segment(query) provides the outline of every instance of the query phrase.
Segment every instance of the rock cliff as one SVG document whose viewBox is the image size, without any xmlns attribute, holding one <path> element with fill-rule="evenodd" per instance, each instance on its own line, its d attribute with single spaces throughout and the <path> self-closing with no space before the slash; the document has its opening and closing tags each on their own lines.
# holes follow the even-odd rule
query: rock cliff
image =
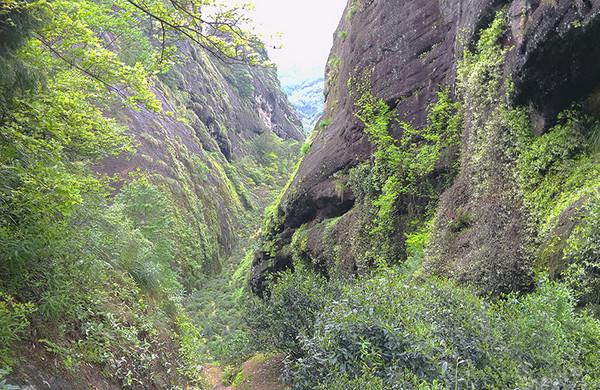
<svg viewBox="0 0 600 390">
<path fill-rule="evenodd" d="M 128 127 L 138 144 L 137 151 L 134 156 L 121 156 L 106 161 L 97 169 L 105 173 L 116 174 L 122 179 L 116 183 L 117 187 L 127 180 L 130 173 L 140 170 L 151 175 L 156 183 L 167 186 L 198 236 L 202 249 L 199 253 L 205 271 L 218 271 L 221 265 L 219 261 L 230 252 L 239 237 L 239 229 L 246 221 L 245 214 L 262 209 L 267 193 L 281 184 L 292 170 L 300 144 L 304 137 L 302 125 L 281 89 L 274 69 L 237 64 L 227 64 L 190 45 L 182 45 L 179 55 L 180 61 L 167 73 L 161 76 L 155 87 L 155 92 L 163 107 L 162 113 L 118 109 L 117 114 Z"/>
<path fill-rule="evenodd" d="M 531 200 L 518 168 L 519 161 L 528 154 L 516 146 L 515 125 L 499 113 L 519 113 L 530 142 L 542 142 L 543 134 L 553 134 L 564 110 L 578 104 L 586 115 L 597 114 L 595 91 L 600 82 L 600 76 L 593 70 L 600 62 L 600 1 L 474 0 L 449 1 L 443 0 L 350 0 L 338 28 L 326 71 L 326 106 L 323 122 L 294 178 L 263 231 L 263 248 L 256 254 L 253 267 L 252 289 L 258 294 L 263 292 L 267 275 L 292 266 L 294 259 L 307 261 L 327 274 L 339 270 L 345 273 L 361 273 L 367 253 L 380 250 L 384 243 L 376 240 L 365 226 L 364 208 L 370 208 L 374 201 L 362 199 L 352 182 L 356 167 L 372 164 L 374 147 L 356 115 L 358 95 L 355 86 L 360 73 L 369 73 L 369 93 L 384 101 L 395 115 L 387 130 L 396 139 L 401 141 L 408 126 L 424 129 L 431 121 L 428 114 L 440 91 L 446 91 L 461 104 L 461 136 L 456 149 L 447 148 L 430 174 L 421 178 L 436 193 L 433 200 L 415 192 L 402 193 L 394 202 L 394 228 L 385 239 L 393 249 L 387 260 L 400 261 L 405 257 L 405 239 L 416 221 L 431 220 L 431 231 L 425 265 L 427 270 L 473 284 L 483 292 L 497 293 L 530 288 L 532 270 L 549 265 L 539 255 L 544 242 L 552 241 L 552 226 L 569 225 L 572 232 L 577 222 L 561 222 L 570 208 L 585 209 L 574 205 L 591 196 L 574 197 L 565 203 L 549 225 L 541 229 L 539 219 L 533 223 Z M 481 51 L 482 32 L 497 18 L 502 18 L 503 26 L 497 41 L 498 61 L 487 68 L 468 67 L 467 54 Z M 591 181 L 598 168 L 597 153 L 590 144 L 596 131 L 587 129 L 582 154 L 592 159 L 591 169 L 578 188 L 593 194 L 599 186 Z M 471 84 L 470 74 L 481 74 L 481 78 Z M 548 172 L 536 172 L 539 177 Z"/>
</svg>

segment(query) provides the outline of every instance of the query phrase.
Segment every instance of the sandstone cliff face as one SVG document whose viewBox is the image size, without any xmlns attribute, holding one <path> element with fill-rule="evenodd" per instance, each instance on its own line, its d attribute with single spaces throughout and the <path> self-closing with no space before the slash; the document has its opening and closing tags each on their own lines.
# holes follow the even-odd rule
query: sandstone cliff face
<svg viewBox="0 0 600 390">
<path fill-rule="evenodd" d="M 341 261 L 345 272 L 360 272 L 360 264 L 351 248 L 360 233 L 356 223 L 356 196 L 346 183 L 349 169 L 369 159 L 374 150 L 363 130 L 364 126 L 354 115 L 355 96 L 350 93 L 352 78 L 360 71 L 370 71 L 372 95 L 383 99 L 397 113 L 397 117 L 418 127 L 425 126 L 427 108 L 441 89 L 455 90 L 458 63 L 462 59 L 464 50 L 473 48 L 481 30 L 491 23 L 498 10 L 505 9 L 509 23 L 501 43 L 508 51 L 499 71 L 504 80 L 512 80 L 507 103 L 510 107 L 527 107 L 532 129 L 539 135 L 548 130 L 559 112 L 575 102 L 587 101 L 600 82 L 600 75 L 594 69 L 600 62 L 600 47 L 597 43 L 600 32 L 600 1 L 478 0 L 447 1 L 443 0 L 350 0 L 338 28 L 327 68 L 325 121 L 330 124 L 320 129 L 277 210 L 277 222 L 263 233 L 269 249 L 257 252 L 254 263 L 252 286 L 257 294 L 263 291 L 267 275 L 292 265 L 292 238 L 299 228 L 307 232 L 303 251 L 304 257 L 326 272 Z M 470 163 L 474 137 L 470 137 L 485 120 L 485 115 L 479 120 L 469 120 L 469 107 L 463 107 L 464 114 L 460 169 L 455 181 L 442 195 L 432 237 L 432 270 L 477 285 L 482 291 L 497 292 L 529 288 L 531 267 L 527 247 L 533 234 L 527 230 L 521 193 L 513 177 L 505 170 L 489 171 L 491 176 L 483 196 L 472 196 L 471 179 L 479 168 Z M 469 215 L 469 224 L 461 234 L 448 233 L 452 222 L 459 218 L 458 213 Z M 404 199 L 398 202 L 399 213 L 410 219 L 419 200 Z M 486 156 L 492 167 L 510 166 L 506 154 L 489 152 Z M 398 125 L 388 129 L 396 137 L 401 137 L 403 127 Z M 500 140 L 506 129 L 497 126 L 494 140 Z M 438 168 L 442 171 L 454 162 L 446 160 Z M 401 243 L 405 238 L 401 230 L 395 240 Z"/>
<path fill-rule="evenodd" d="M 180 62 L 161 77 L 154 90 L 163 107 L 163 113 L 130 110 L 118 111 L 117 116 L 127 125 L 138 144 L 137 151 L 134 156 L 123 156 L 106 161 L 97 169 L 110 174 L 116 174 L 125 182 L 130 173 L 139 169 L 149 174 L 156 183 L 167 186 L 198 239 L 200 260 L 206 272 L 219 271 L 221 259 L 235 246 L 240 226 L 247 222 L 245 216 L 261 209 L 271 190 L 280 186 L 292 170 L 300 144 L 304 137 L 301 123 L 282 92 L 274 69 L 235 64 L 228 64 L 209 56 L 202 49 L 185 44 L 180 49 Z"/>
</svg>

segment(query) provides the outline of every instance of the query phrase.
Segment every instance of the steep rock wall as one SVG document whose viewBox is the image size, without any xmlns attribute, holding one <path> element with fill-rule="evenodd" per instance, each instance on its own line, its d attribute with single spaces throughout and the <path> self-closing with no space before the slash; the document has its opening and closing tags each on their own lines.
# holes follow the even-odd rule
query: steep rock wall
<svg viewBox="0 0 600 390">
<path fill-rule="evenodd" d="M 97 170 L 116 175 L 122 180 L 116 183 L 117 188 L 127 179 L 130 173 L 139 170 L 151 175 L 156 183 L 167 186 L 202 244 L 201 259 L 205 271 L 219 271 L 221 259 L 234 247 L 246 214 L 263 208 L 267 193 L 281 184 L 292 170 L 300 143 L 304 137 L 301 124 L 282 91 L 274 69 L 236 64 L 228 64 L 211 57 L 200 48 L 182 44 L 179 55 L 180 61 L 167 73 L 161 76 L 154 90 L 162 105 L 163 113 L 156 113 L 147 111 L 119 110 L 118 115 L 127 125 L 138 144 L 137 151 L 133 156 L 123 156 L 105 161 Z"/>
<path fill-rule="evenodd" d="M 252 286 L 255 292 L 262 293 L 267 275 L 292 266 L 295 236 L 303 235 L 303 256 L 325 272 L 340 266 L 345 272 L 360 273 L 361 266 L 353 248 L 362 233 L 357 223 L 356 196 L 348 185 L 348 173 L 352 167 L 371 158 L 373 148 L 363 130 L 364 126 L 354 115 L 356 97 L 351 94 L 352 77 L 365 70 L 371 74 L 370 87 L 373 95 L 384 100 L 396 113 L 399 119 L 418 127 L 425 127 L 427 109 L 441 88 L 455 92 L 456 70 L 465 50 L 473 50 L 481 30 L 490 24 L 498 10 L 504 9 L 508 16 L 508 27 L 501 44 L 509 49 L 499 71 L 504 80 L 512 80 L 506 91 L 498 91 L 498 97 L 507 94 L 508 106 L 527 106 L 532 129 L 539 135 L 551 127 L 558 112 L 590 96 L 600 80 L 593 68 L 600 63 L 597 46 L 600 1 L 473 0 L 455 1 L 433 0 L 350 0 L 339 26 L 327 68 L 325 124 L 319 130 L 293 181 L 283 196 L 276 213 L 276 221 L 265 228 L 264 239 L 268 244 L 255 256 Z M 443 267 L 432 266 L 437 272 L 476 284 L 483 291 L 497 292 L 529 288 L 531 264 L 525 249 L 532 235 L 527 229 L 520 192 L 515 181 L 502 170 L 493 173 L 485 196 L 473 199 L 464 183 L 469 181 L 473 172 L 468 163 L 471 144 L 469 135 L 479 123 L 464 120 L 461 167 L 454 184 L 443 194 L 432 241 L 444 233 L 455 219 L 457 210 L 473 209 L 474 220 L 468 229 L 472 234 L 455 235 L 437 249 L 436 259 L 445 259 Z M 409 220 L 417 215 L 411 211 L 419 202 L 404 198 L 398 204 L 398 213 Z M 506 163 L 504 153 L 488 153 L 487 158 L 497 167 Z M 396 137 L 402 137 L 403 126 L 395 125 L 388 130 Z M 402 246 L 406 226 L 401 226 L 395 240 Z M 496 135 L 508 134 L 498 127 Z"/>
</svg>

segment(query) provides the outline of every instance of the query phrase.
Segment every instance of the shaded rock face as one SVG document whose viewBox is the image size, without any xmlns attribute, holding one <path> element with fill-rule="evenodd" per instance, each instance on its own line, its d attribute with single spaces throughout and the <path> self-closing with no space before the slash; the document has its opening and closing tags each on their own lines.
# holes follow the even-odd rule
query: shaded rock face
<svg viewBox="0 0 600 390">
<path fill-rule="evenodd" d="M 293 167 L 299 147 L 304 137 L 301 123 L 281 89 L 274 69 L 235 64 L 227 64 L 210 56 L 200 48 L 185 44 L 179 50 L 180 61 L 167 73 L 160 76 L 154 91 L 162 105 L 163 113 L 116 108 L 114 115 L 129 128 L 137 143 L 137 152 L 132 156 L 121 156 L 105 160 L 96 170 L 100 172 L 117 175 L 123 180 L 115 184 L 117 188 L 129 178 L 129 173 L 139 169 L 149 174 L 155 183 L 166 186 L 194 229 L 204 248 L 201 258 L 207 271 L 218 271 L 220 258 L 227 255 L 235 245 L 245 210 L 261 210 L 268 198 L 267 193 L 277 184 L 262 182 L 251 174 L 276 163 L 280 177 L 273 177 L 274 182 L 283 182 Z M 276 161 L 265 158 L 271 153 L 280 158 Z"/>
<path fill-rule="evenodd" d="M 598 39 L 600 0 L 458 0 L 350 0 L 338 28 L 326 71 L 326 107 L 324 117 L 331 124 L 320 130 L 279 206 L 277 227 L 265 235 L 279 248 L 285 248 L 295 231 L 302 225 L 313 226 L 328 218 L 342 217 L 332 242 L 344 249 L 353 236 L 354 196 L 350 190 L 336 191 L 336 182 L 354 166 L 369 159 L 373 150 L 364 133 L 363 126 L 354 116 L 354 104 L 347 82 L 359 70 L 371 71 L 371 88 L 373 95 L 384 99 L 397 113 L 399 118 L 419 127 L 425 125 L 427 108 L 441 88 L 454 89 L 457 66 L 464 50 L 472 48 L 479 32 L 491 22 L 499 9 L 507 9 L 509 24 L 504 44 L 511 47 L 502 72 L 515 82 L 510 98 L 511 104 L 531 107 L 531 122 L 538 133 L 545 131 L 557 113 L 576 101 L 585 99 L 600 83 L 600 74 L 594 70 L 600 63 Z M 513 281 L 490 287 L 482 283 L 481 290 L 497 292 L 528 288 L 530 280 L 521 242 L 515 242 L 515 237 L 526 237 L 520 200 L 514 197 L 516 184 L 499 173 L 495 183 L 497 190 L 487 203 L 469 198 L 463 179 L 470 173 L 463 168 L 453 186 L 441 197 L 441 218 L 451 218 L 459 209 L 475 211 L 480 221 L 479 230 L 448 243 L 441 255 L 457 259 L 484 258 L 511 259 L 501 264 L 491 265 L 479 260 L 472 262 L 480 271 L 471 274 Z M 252 289 L 260 294 L 265 287 L 265 276 L 291 266 L 292 258 L 286 250 L 256 253 L 253 270 Z M 482 242 L 491 235 L 497 243 L 482 249 Z M 451 262 L 442 272 L 453 276 L 453 266 Z M 390 130 L 394 136 L 401 136 L 399 127 Z M 500 165 L 503 156 L 490 156 Z"/>
<path fill-rule="evenodd" d="M 516 86 L 513 98 L 515 104 L 532 106 L 537 112 L 536 130 L 540 132 L 550 126 L 557 113 L 572 103 L 590 94 L 600 82 L 600 77 L 595 70 L 600 60 L 600 47 L 596 44 L 600 33 L 600 25 L 598 21 L 598 1 L 584 0 L 547 2 L 536 0 L 519 0 L 512 3 L 509 9 L 512 39 L 517 47 L 511 54 L 507 71 L 512 75 Z"/>
</svg>

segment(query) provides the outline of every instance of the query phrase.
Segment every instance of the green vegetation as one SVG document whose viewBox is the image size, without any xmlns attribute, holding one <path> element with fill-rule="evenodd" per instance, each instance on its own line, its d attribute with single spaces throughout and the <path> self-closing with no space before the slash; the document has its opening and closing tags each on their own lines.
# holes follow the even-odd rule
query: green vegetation
<svg viewBox="0 0 600 390">
<path fill-rule="evenodd" d="M 246 69 L 239 69 L 230 74 L 227 74 L 225 77 L 234 87 L 238 89 L 241 97 L 246 98 L 252 98 L 255 92 L 251 73 Z"/>
<path fill-rule="evenodd" d="M 355 14 L 359 11 L 362 6 L 363 5 L 362 0 L 352 0 L 352 1 L 349 8 L 347 13 L 346 14 L 346 19 L 347 21 L 351 21 Z"/>
<path fill-rule="evenodd" d="M 255 246 L 253 242 L 261 219 L 260 213 L 275 196 L 288 179 L 293 170 L 297 168 L 298 146 L 295 142 L 284 141 L 273 134 L 265 133 L 248 141 L 246 146 L 250 153 L 234 165 L 225 165 L 230 172 L 229 176 L 238 184 L 231 185 L 236 188 L 243 186 L 249 188 L 248 201 L 253 206 L 246 209 L 240 217 L 243 223 L 237 235 L 239 242 L 233 254 L 223 262 L 223 269 L 216 275 L 212 275 L 201 282 L 199 287 L 185 298 L 185 307 L 191 318 L 200 330 L 205 342 L 197 345 L 196 359 L 204 364 L 209 363 L 223 368 L 226 377 L 235 382 L 245 378 L 236 376 L 242 363 L 256 352 L 257 345 L 250 332 L 245 318 L 249 295 L 248 280 Z M 246 248 L 245 254 L 240 252 Z"/>
<path fill-rule="evenodd" d="M 332 122 L 332 120 L 328 118 L 323 118 L 319 123 L 319 127 L 323 129 L 326 129 Z"/>
<path fill-rule="evenodd" d="M 31 303 L 25 304 L 16 302 L 12 297 L 4 293 L 0 293 L 0 346 L 0 364 L 10 364 L 10 356 L 8 348 L 15 341 L 19 340 L 29 325 L 28 316 L 35 312 L 35 307 Z"/>
<path fill-rule="evenodd" d="M 451 182 L 457 170 L 455 164 L 461 129 L 461 114 L 460 105 L 452 100 L 446 91 L 439 92 L 436 101 L 431 104 L 426 127 L 419 129 L 406 122 L 399 122 L 394 113 L 382 99 L 378 99 L 370 93 L 370 76 L 363 74 L 349 80 L 348 85 L 355 99 L 355 115 L 366 125 L 364 130 L 375 149 L 371 162 L 357 167 L 350 172 L 348 183 L 360 202 L 363 226 L 359 239 L 357 257 L 366 263 L 394 263 L 404 258 L 403 235 L 419 229 L 425 221 L 431 218 L 440 194 Z M 376 252 L 372 250 L 374 241 L 377 248 Z M 400 136 L 393 136 L 400 131 Z"/>
<path fill-rule="evenodd" d="M 562 254 L 562 259 L 564 263 L 568 265 L 564 273 L 565 281 L 570 284 L 580 305 L 584 305 L 593 309 L 597 317 L 600 316 L 600 279 L 598 276 L 600 269 L 600 265 L 598 261 L 600 258 L 600 243 L 598 239 L 600 235 L 600 195 L 596 194 L 590 195 L 589 203 L 586 207 L 585 212 L 581 218 L 581 222 L 577 225 L 567 240 L 567 244 Z"/>
<path fill-rule="evenodd" d="M 99 365 L 107 376 L 120 380 L 123 385 L 141 384 L 156 380 L 170 382 L 177 380 L 177 371 L 162 378 L 151 369 L 160 361 L 168 361 L 182 349 L 190 349 L 189 318 L 177 301 L 182 280 L 170 264 L 176 245 L 185 245 L 171 228 L 174 218 L 167 196 L 144 178 L 140 178 L 123 188 L 122 192 L 110 203 L 97 196 L 71 208 L 69 216 L 50 226 L 47 219 L 20 229 L 18 240 L 13 238 L 17 228 L 3 231 L 2 252 L 8 255 L 2 266 L 2 289 L 27 304 L 18 304 L 9 299 L 7 308 L 12 314 L 2 326 L 2 333 L 8 332 L 7 337 L 12 337 L 28 323 L 22 316 L 29 313 L 38 325 L 35 328 L 40 343 L 63 361 L 66 369 L 74 372 L 83 364 Z M 173 363 L 173 368 L 182 372 L 193 372 L 179 361 Z M 27 251 L 11 251 L 20 247 Z M 192 259 L 178 259 L 182 263 Z M 42 237 L 40 230 L 48 234 Z"/>
<path fill-rule="evenodd" d="M 463 106 L 469 108 L 466 116 L 467 128 L 472 129 L 465 144 L 463 167 L 473 189 L 472 197 L 483 197 L 498 186 L 496 177 L 515 177 L 519 187 L 512 190 L 515 199 L 522 199 L 529 237 L 522 246 L 534 270 L 548 272 L 553 279 L 565 279 L 571 286 L 580 304 L 598 306 L 598 297 L 591 293 L 590 286 L 596 285 L 597 254 L 597 238 L 600 233 L 589 221 L 589 216 L 593 215 L 600 182 L 597 142 L 600 126 L 597 120 L 575 105 L 559 114 L 555 120 L 555 125 L 540 135 L 534 133 L 529 122 L 529 109 L 508 106 L 505 96 L 511 91 L 510 79 L 502 76 L 502 69 L 508 49 L 502 47 L 501 42 L 506 26 L 506 15 L 501 11 L 490 27 L 484 30 L 474 52 L 466 52 L 459 66 L 457 86 Z M 466 225 L 471 225 L 475 216 L 466 215 Z M 481 259 L 482 263 L 489 267 L 489 259 Z"/>
<path fill-rule="evenodd" d="M 401 123 L 402 135 L 397 141 L 388 131 L 395 116 L 383 100 L 375 98 L 366 91 L 356 101 L 356 115 L 365 125 L 365 131 L 376 148 L 373 158 L 373 173 L 377 187 L 381 192 L 373 204 L 377 210 L 377 219 L 372 233 L 382 233 L 392 224 L 397 201 L 404 194 L 426 197 L 433 200 L 439 195 L 425 179 L 432 174 L 444 151 L 453 146 L 458 144 L 460 132 L 461 117 L 459 113 L 459 105 L 453 102 L 445 92 L 439 92 L 437 101 L 431 106 L 428 118 L 428 126 L 422 129 L 417 129 L 407 122 Z"/>
<path fill-rule="evenodd" d="M 575 201 L 583 197 L 593 195 L 600 184 L 600 166 L 598 162 L 598 154 L 593 152 L 591 138 L 600 131 L 600 123 L 576 110 L 568 110 L 559 115 L 558 124 L 541 136 L 536 136 L 530 133 L 523 137 L 521 142 L 524 146 L 519 154 L 517 165 L 520 183 L 524 193 L 526 205 L 533 215 L 535 224 L 540 226 L 540 231 L 545 232 L 555 223 L 557 218 Z"/>
<path fill-rule="evenodd" d="M 232 267 L 228 267 L 218 276 L 212 278 L 187 298 L 188 302 L 186 306 L 195 324 L 199 325 L 206 342 L 198 351 L 204 363 L 210 363 L 228 366 L 236 366 L 244 362 L 254 351 L 254 344 L 248 334 L 247 328 L 243 320 L 244 313 L 243 308 L 247 292 L 245 288 L 246 279 L 236 280 L 232 276 Z"/>
<path fill-rule="evenodd" d="M 124 134 L 125 128 L 115 120 L 104 116 L 103 110 L 116 103 L 117 93 L 106 85 L 124 85 L 124 102 L 132 107 L 142 104 L 151 109 L 158 109 L 154 96 L 149 90 L 148 74 L 153 70 L 144 67 L 142 59 L 133 66 L 121 61 L 117 54 L 105 48 L 93 32 L 109 9 L 106 3 L 91 8 L 88 2 L 51 2 L 52 13 L 47 12 L 51 3 L 15 1 L 2 4 L 2 20 L 14 23 L 12 28 L 3 28 L 3 33 L 12 37 L 13 46 L 4 47 L 3 66 L 16 70 L 3 83 L 2 124 L 0 130 L 1 211 L 0 232 L 2 311 L 2 365 L 11 364 L 15 357 L 11 352 L 15 341 L 28 336 L 35 331 L 39 346 L 58 355 L 67 369 L 76 370 L 80 364 L 96 363 L 122 383 L 139 383 L 147 378 L 150 365 L 178 348 L 171 332 L 173 327 L 165 327 L 167 345 L 161 348 L 138 336 L 139 331 L 158 335 L 154 320 L 142 319 L 143 312 L 169 323 L 165 310 L 178 307 L 169 298 L 156 304 L 150 297 L 168 294 L 177 279 L 156 272 L 158 254 L 167 248 L 146 248 L 151 230 L 140 231 L 125 198 L 108 201 L 108 178 L 94 176 L 89 168 L 100 159 L 132 150 L 131 142 Z M 91 61 L 97 64 L 93 73 L 81 70 Z M 120 313 L 109 309 L 110 304 L 124 306 Z M 123 26 L 109 25 L 106 29 L 113 31 Z M 89 50 L 81 50 L 76 46 L 86 44 Z M 80 23 L 72 24 L 72 18 L 80 19 Z"/>
<path fill-rule="evenodd" d="M 338 84 L 339 78 L 342 62 L 341 58 L 335 55 L 331 55 L 328 60 L 325 71 L 326 73 L 326 79 L 325 81 L 326 89 L 331 96 L 337 96 L 339 93 L 339 88 Z M 326 114 L 328 114 L 328 110 L 326 108 Z M 337 105 L 337 98 L 335 103 Z M 324 119 L 327 120 L 327 118 Z"/>
<path fill-rule="evenodd" d="M 508 295 L 494 302 L 478 296 L 471 290 L 444 279 L 417 276 L 406 267 L 401 269 L 381 267 L 372 274 L 349 283 L 326 283 L 323 278 L 300 266 L 294 273 L 285 272 L 271 288 L 269 299 L 257 302 L 258 313 L 251 313 L 254 329 L 264 348 L 273 348 L 290 354 L 286 368 L 287 378 L 296 389 L 360 389 L 368 383 L 370 389 L 399 388 L 442 389 L 447 388 L 535 388 L 551 384 L 567 387 L 594 388 L 600 384 L 599 369 L 600 323 L 583 312 L 577 312 L 571 291 L 564 285 L 540 279 L 535 292 L 528 295 Z M 411 258 L 409 263 L 419 263 L 419 259 Z M 423 249 L 413 248 L 412 253 Z"/>
<path fill-rule="evenodd" d="M 194 45 L 193 52 L 215 84 L 227 78 L 212 65 L 215 56 L 242 63 L 231 67 L 240 98 L 250 98 L 253 93 L 252 74 L 246 64 L 264 63 L 261 43 L 243 29 L 245 8 L 225 8 L 212 1 L 187 2 L 169 1 L 13 0 L 0 3 L 0 361 L 0 388 L 11 388 L 3 379 L 11 372 L 18 373 L 27 364 L 37 367 L 52 359 L 47 374 L 73 381 L 73 385 L 86 386 L 85 378 L 77 374 L 83 370 L 125 388 L 195 388 L 204 385 L 200 368 L 218 349 L 209 325 L 204 329 L 191 302 L 219 290 L 207 280 L 221 268 L 221 259 L 239 237 L 248 236 L 255 227 L 256 212 L 293 169 L 298 147 L 269 133 L 247 140 L 247 159 L 231 163 L 219 152 L 209 153 L 197 146 L 212 142 L 206 149 L 219 149 L 189 105 L 194 97 L 177 86 L 182 76 L 174 65 L 182 39 Z M 117 161 L 127 168 L 114 178 L 101 173 Z M 235 356 L 243 339 L 218 356 Z M 235 289 L 236 300 L 246 279 L 238 276 Z M 214 35 L 204 33 L 212 25 Z"/>
<path fill-rule="evenodd" d="M 494 172 L 509 176 L 513 175 L 514 151 L 518 142 L 518 134 L 506 132 L 505 126 L 511 122 L 511 111 L 505 99 L 509 89 L 509 80 L 503 77 L 502 71 L 508 49 L 502 46 L 501 40 L 506 28 L 506 13 L 500 10 L 489 27 L 483 30 L 474 50 L 465 52 L 457 70 L 457 93 L 464 108 L 464 127 L 470 130 L 469 138 L 465 140 L 462 152 L 464 157 L 461 168 L 471 176 L 469 180 L 473 187 L 472 197 L 477 198 L 487 193 L 493 186 Z M 500 163 L 491 150 L 498 146 L 500 154 L 506 156 L 506 163 Z"/>
<path fill-rule="evenodd" d="M 335 56 L 330 57 L 327 64 L 327 67 L 338 72 L 340 67 L 342 63 L 342 61 L 340 57 L 333 55 Z"/>
<path fill-rule="evenodd" d="M 310 148 L 310 144 L 306 143 L 304 143 L 301 147 L 301 151 L 300 149 L 301 155 L 306 155 L 308 152 Z"/>
<path fill-rule="evenodd" d="M 312 329 L 316 316 L 328 300 L 334 298 L 331 294 L 331 287 L 325 278 L 298 264 L 294 272 L 288 271 L 279 274 L 277 281 L 269 291 L 267 300 L 254 299 L 248 311 L 248 321 L 250 326 L 254 331 L 255 340 L 262 346 L 288 352 L 298 357 L 301 350 L 298 337 L 304 333 L 312 333 Z"/>
<path fill-rule="evenodd" d="M 261 238 L 258 249 L 264 253 L 273 254 L 280 249 L 278 241 L 278 234 L 281 233 L 282 214 L 281 206 L 282 200 L 289 187 L 293 181 L 305 155 L 301 155 L 300 159 L 297 162 L 294 169 L 291 173 L 287 182 L 279 192 L 274 201 L 265 208 L 264 214 L 261 227 Z"/>
<path fill-rule="evenodd" d="M 598 224 L 593 222 L 598 210 L 598 189 L 600 185 L 600 168 L 598 152 L 594 148 L 594 138 L 600 130 L 600 125 L 597 120 L 585 115 L 580 110 L 572 109 L 560 114 L 556 125 L 543 135 L 537 136 L 528 131 L 523 134 L 516 165 L 519 184 L 523 192 L 524 202 L 530 216 L 530 223 L 542 244 L 535 254 L 536 267 L 546 270 L 555 278 L 564 278 L 573 288 L 580 304 L 589 306 L 597 309 L 600 302 L 596 287 L 600 280 L 597 275 L 600 246 L 598 239 L 600 232 Z M 562 232 L 560 227 L 566 220 L 573 224 L 572 228 Z"/>
</svg>

